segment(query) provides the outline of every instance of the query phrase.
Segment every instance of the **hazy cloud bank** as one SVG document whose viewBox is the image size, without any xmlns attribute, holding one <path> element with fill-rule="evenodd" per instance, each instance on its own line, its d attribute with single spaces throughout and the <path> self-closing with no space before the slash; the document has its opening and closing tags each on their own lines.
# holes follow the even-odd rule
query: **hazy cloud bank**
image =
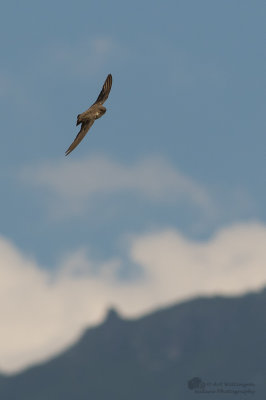
<svg viewBox="0 0 266 400">
<path fill-rule="evenodd" d="M 143 272 L 139 277 L 131 281 L 121 281 L 116 273 L 122 263 L 122 259 L 107 260 L 106 263 L 98 264 L 87 256 L 85 249 L 79 249 L 75 253 L 67 255 L 55 271 L 48 271 L 24 254 L 5 238 L 0 238 L 0 313 L 1 317 L 0 368 L 5 371 L 15 371 L 40 360 L 47 358 L 76 339 L 85 326 L 99 322 L 103 317 L 108 306 L 115 306 L 124 315 L 128 317 L 138 316 L 155 308 L 201 294 L 239 294 L 249 290 L 256 290 L 266 285 L 266 251 L 265 247 L 266 237 L 266 225 L 253 223 L 230 226 L 217 232 L 210 240 L 203 242 L 189 240 L 173 229 L 130 237 L 128 244 L 128 261 L 139 266 Z"/>
<path fill-rule="evenodd" d="M 212 213 L 214 207 L 211 199 L 205 188 L 191 178 L 182 173 L 164 159 L 160 157 L 150 157 L 130 165 L 120 163 L 104 156 L 94 156 L 80 160 L 73 160 L 69 159 L 58 162 L 47 162 L 43 164 L 25 167 L 20 174 L 22 181 L 39 188 L 46 190 L 53 197 L 54 205 L 59 204 L 58 212 L 63 214 L 63 209 L 69 215 L 84 212 L 91 198 L 124 193 L 130 193 L 154 203 L 163 203 L 170 204 L 175 202 L 189 204 L 200 209 L 205 212 Z"/>
</svg>

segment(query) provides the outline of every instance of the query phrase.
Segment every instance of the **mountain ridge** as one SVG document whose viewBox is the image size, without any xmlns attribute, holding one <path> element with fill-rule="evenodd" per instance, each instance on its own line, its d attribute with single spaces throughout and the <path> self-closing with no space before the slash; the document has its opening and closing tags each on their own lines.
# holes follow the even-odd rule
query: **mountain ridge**
<svg viewBox="0 0 266 400">
<path fill-rule="evenodd" d="M 110 308 L 103 323 L 86 329 L 78 341 L 60 354 L 47 361 L 10 376 L 0 376 L 0 398 L 12 400 L 18 399 L 18 392 L 20 400 L 65 399 L 104 399 L 108 398 L 123 399 L 142 399 L 147 398 L 172 400 L 178 398 L 195 399 L 195 392 L 187 386 L 194 377 L 211 382 L 253 382 L 256 388 L 256 397 L 266 393 L 266 351 L 265 347 L 266 321 L 266 288 L 261 291 L 249 293 L 242 296 L 226 297 L 221 296 L 207 297 L 200 297 L 157 310 L 140 318 L 130 319 L 123 319 L 116 310 Z M 221 398 L 221 393 L 212 394 L 212 399 Z M 230 399 L 231 395 L 227 393 L 226 399 Z"/>
</svg>

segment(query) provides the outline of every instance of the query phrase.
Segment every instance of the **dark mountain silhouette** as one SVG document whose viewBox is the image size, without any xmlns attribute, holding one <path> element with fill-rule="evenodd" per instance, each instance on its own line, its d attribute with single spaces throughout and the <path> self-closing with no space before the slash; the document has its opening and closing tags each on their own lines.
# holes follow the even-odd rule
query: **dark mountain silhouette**
<svg viewBox="0 0 266 400">
<path fill-rule="evenodd" d="M 121 400 L 134 400 L 223 399 L 264 399 L 266 394 L 266 289 L 261 292 L 249 294 L 241 297 L 223 297 L 199 298 L 160 310 L 138 319 L 132 320 L 121 319 L 115 310 L 110 310 L 104 322 L 100 325 L 86 330 L 80 340 L 70 348 L 48 362 L 35 366 L 15 375 L 0 377 L 0 399 L 17 400 L 71 400 L 104 400 L 108 399 Z M 227 390 L 241 390 L 247 393 L 238 395 L 221 392 Z M 205 391 L 205 394 L 198 394 L 197 391 Z"/>
</svg>

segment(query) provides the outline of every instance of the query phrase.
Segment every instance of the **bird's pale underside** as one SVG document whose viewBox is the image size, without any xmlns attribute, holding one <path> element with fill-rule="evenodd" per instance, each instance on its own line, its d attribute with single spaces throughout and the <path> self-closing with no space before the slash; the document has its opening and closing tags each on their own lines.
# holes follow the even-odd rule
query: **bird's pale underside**
<svg viewBox="0 0 266 400">
<path fill-rule="evenodd" d="M 109 95 L 111 89 L 112 83 L 112 76 L 113 75 L 109 74 L 106 79 L 101 91 L 97 99 L 93 105 L 87 110 L 81 114 L 77 115 L 77 121 L 76 125 L 81 124 L 81 128 L 74 141 L 69 147 L 65 153 L 65 155 L 70 154 L 81 141 L 85 136 L 93 124 L 95 120 L 101 117 L 106 111 L 106 108 L 102 105 L 107 99 Z"/>
</svg>

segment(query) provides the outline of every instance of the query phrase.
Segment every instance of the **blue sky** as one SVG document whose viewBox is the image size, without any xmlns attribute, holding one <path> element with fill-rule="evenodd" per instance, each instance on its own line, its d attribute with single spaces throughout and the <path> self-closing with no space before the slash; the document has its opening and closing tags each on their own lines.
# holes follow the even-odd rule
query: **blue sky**
<svg viewBox="0 0 266 400">
<path fill-rule="evenodd" d="M 2 249 L 1 266 L 5 307 L 0 310 L 4 315 L 14 308 L 13 320 L 6 323 L 6 338 L 2 343 L 2 369 L 12 370 L 44 357 L 74 339 L 84 325 L 100 320 L 108 304 L 115 304 L 126 315 L 136 315 L 158 306 L 201 293 L 231 292 L 236 293 L 258 288 L 266 283 L 266 274 L 261 269 L 254 281 L 251 270 L 264 267 L 266 258 L 264 251 L 266 178 L 265 91 L 265 28 L 266 4 L 262 1 L 167 1 L 162 2 L 86 1 L 73 2 L 47 1 L 2 2 L 0 21 L 1 62 L 0 67 L 0 107 L 2 130 L 0 153 L 1 206 L 0 211 Z M 88 108 L 96 99 L 108 72 L 113 74 L 113 87 L 106 105 L 107 113 L 97 121 L 81 144 L 66 158 L 64 153 L 78 132 L 75 124 L 77 114 Z M 83 297 L 84 313 L 76 319 L 76 304 L 66 288 L 74 276 L 80 277 L 73 293 L 81 292 L 86 281 L 91 289 L 97 277 L 98 293 Z M 178 266 L 174 276 L 187 289 L 183 292 L 177 285 L 167 294 L 170 281 L 161 286 L 151 282 L 163 282 L 160 271 L 165 263 Z M 181 263 L 188 266 L 191 276 L 209 276 L 211 268 L 221 268 L 207 286 L 198 290 L 187 278 Z M 14 327 L 18 330 L 33 330 L 36 344 L 26 340 L 15 347 L 7 342 Z M 29 311 L 29 304 L 36 303 L 36 313 L 46 316 L 41 323 L 52 328 L 43 337 L 34 324 L 34 310 Z M 16 294 L 31 291 L 43 279 L 43 297 L 33 294 L 24 305 Z M 201 246 L 206 266 L 184 255 Z M 56 303 L 62 319 L 55 331 L 49 311 Z M 155 279 L 151 262 L 156 249 L 162 249 L 154 263 L 164 255 Z M 168 261 L 168 238 L 180 248 L 180 253 L 173 252 Z M 240 260 L 245 271 L 241 280 L 234 269 Z M 74 326 L 70 336 L 58 341 L 68 325 Z M 26 277 L 32 267 L 32 279 L 14 281 L 14 276 Z M 55 298 L 51 297 L 51 281 L 58 284 Z M 133 308 L 134 298 L 144 288 L 139 300 Z M 17 303 L 21 304 L 20 318 L 15 312 Z M 68 283 L 62 292 L 58 289 L 66 279 Z M 73 314 L 69 313 L 66 304 L 72 304 Z M 16 291 L 9 291 L 7 280 Z M 221 264 L 224 252 L 229 257 Z"/>
</svg>

